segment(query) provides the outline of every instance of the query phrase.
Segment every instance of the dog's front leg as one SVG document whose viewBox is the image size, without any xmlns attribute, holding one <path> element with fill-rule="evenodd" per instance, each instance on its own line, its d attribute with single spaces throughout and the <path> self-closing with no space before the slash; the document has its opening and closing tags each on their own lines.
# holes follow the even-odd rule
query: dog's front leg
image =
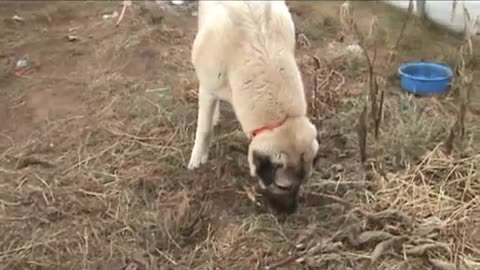
<svg viewBox="0 0 480 270">
<path fill-rule="evenodd" d="M 197 125 L 194 144 L 188 166 L 189 171 L 197 168 L 208 160 L 209 151 L 210 143 L 212 135 L 214 118 L 217 110 L 219 102 L 217 98 L 207 91 L 205 91 L 200 85 L 198 100 L 198 114 Z"/>
</svg>

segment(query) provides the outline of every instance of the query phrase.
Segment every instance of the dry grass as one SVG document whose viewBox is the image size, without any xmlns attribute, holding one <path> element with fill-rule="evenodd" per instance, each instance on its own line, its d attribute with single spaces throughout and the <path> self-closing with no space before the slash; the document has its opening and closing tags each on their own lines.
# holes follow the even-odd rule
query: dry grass
<svg viewBox="0 0 480 270">
<path fill-rule="evenodd" d="M 246 173 L 246 143 L 229 108 L 224 108 L 223 121 L 213 141 L 211 160 L 207 166 L 194 173 L 184 170 L 192 145 L 196 114 L 195 77 L 188 61 L 189 47 L 194 34 L 196 19 L 189 16 L 190 9 L 179 10 L 166 6 L 159 20 L 158 11 L 144 10 L 135 3 L 129 8 L 115 32 L 115 22 L 92 23 L 91 14 L 105 12 L 104 5 L 95 12 L 78 2 L 76 19 L 84 28 L 79 37 L 93 32 L 92 43 L 86 42 L 73 49 L 92 51 L 72 68 L 77 76 L 63 74 L 56 59 L 47 71 L 57 70 L 54 86 L 81 85 L 81 100 L 87 107 L 86 113 L 46 120 L 40 124 L 30 123 L 30 138 L 23 140 L 16 138 L 14 132 L 4 133 L 9 143 L 0 148 L 0 269 L 315 269 L 473 269 L 478 269 L 480 212 L 479 142 L 480 128 L 477 115 L 469 111 L 465 117 L 465 134 L 463 140 L 456 137 L 451 156 L 444 153 L 444 145 L 458 112 L 454 97 L 421 99 L 408 96 L 398 91 L 397 83 L 387 76 L 395 66 L 388 63 L 388 53 L 395 44 L 401 25 L 393 23 L 400 15 L 384 7 L 355 7 L 354 16 L 360 28 L 368 32 L 371 8 L 376 11 L 378 32 L 387 46 L 379 48 L 377 71 L 380 85 L 386 92 L 378 142 L 374 141 L 370 132 L 367 139 L 367 165 L 359 163 L 355 123 L 368 100 L 363 96 L 368 90 L 368 68 L 363 58 L 326 52 L 327 44 L 337 38 L 341 27 L 338 18 L 327 14 L 338 14 L 341 3 L 329 2 L 321 3 L 293 2 L 293 9 L 299 13 L 298 21 L 306 45 L 298 50 L 307 88 L 315 87 L 312 114 L 321 128 L 323 156 L 313 177 L 305 187 L 302 206 L 295 215 L 287 217 L 274 216 L 268 209 L 253 204 L 245 192 L 252 184 Z M 12 89 L 19 89 L 18 95 L 29 96 L 42 85 L 52 85 L 50 76 L 37 69 L 28 83 L 9 78 L 11 85 L 5 95 L 14 104 L 18 100 Z M 431 59 L 453 58 L 444 52 L 456 50 L 457 42 L 425 50 L 440 39 L 430 32 L 420 32 L 427 37 L 419 49 Z M 407 48 L 407 41 L 399 44 L 396 61 L 415 58 L 419 51 Z M 34 56 L 43 52 L 33 50 L 50 44 L 32 32 L 29 37 L 36 46 L 25 45 Z M 417 30 L 415 22 L 406 26 L 405 39 L 416 40 Z M 72 45 L 59 44 L 56 55 L 71 53 Z M 381 167 L 369 163 L 381 151 L 384 160 Z M 348 36 L 334 48 L 343 48 L 356 37 Z M 56 11 L 62 14 L 71 7 L 51 2 L 47 6 L 61 5 Z M 121 6 L 105 4 L 110 11 Z M 19 42 L 18 50 L 26 49 Z"/>
</svg>

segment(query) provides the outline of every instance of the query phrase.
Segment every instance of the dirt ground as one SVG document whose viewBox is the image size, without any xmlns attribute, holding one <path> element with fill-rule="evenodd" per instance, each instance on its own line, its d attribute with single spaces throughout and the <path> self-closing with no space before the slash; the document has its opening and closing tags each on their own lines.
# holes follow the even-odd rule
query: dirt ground
<svg viewBox="0 0 480 270">
<path fill-rule="evenodd" d="M 0 8 L 0 269 L 340 269 L 480 269 L 480 176 L 480 85 L 474 81 L 463 121 L 464 135 L 454 124 L 459 115 L 458 96 L 468 88 L 457 75 L 452 92 L 441 97 L 415 98 L 400 92 L 396 69 L 402 61 L 428 59 L 456 65 L 461 38 L 414 19 L 408 24 L 394 60 L 388 61 L 389 54 L 400 34 L 405 14 L 378 3 L 354 3 L 354 17 L 363 33 L 368 36 L 372 15 L 378 19 L 372 40 L 377 40 L 377 70 L 379 87 L 386 92 L 379 140 L 367 136 L 367 162 L 359 161 L 357 128 L 368 90 L 368 68 L 363 53 L 348 49 L 358 41 L 342 27 L 338 14 L 341 2 L 290 2 L 298 33 L 298 60 L 310 98 L 311 113 L 322 134 L 322 157 L 312 178 L 306 185 L 298 212 L 291 216 L 280 216 L 251 201 L 253 180 L 248 177 L 245 153 L 247 144 L 229 107 L 222 106 L 222 122 L 216 133 L 208 165 L 193 173 L 186 170 L 195 128 L 197 83 L 190 60 L 190 50 L 196 29 L 195 3 L 180 6 L 134 1 L 119 25 L 115 25 L 118 18 L 102 18 L 122 8 L 120 1 L 80 1 L 4 2 Z M 26 59 L 33 64 L 25 74 L 14 74 L 18 59 Z M 469 64 L 470 72 L 478 76 L 480 67 L 475 59 Z"/>
</svg>

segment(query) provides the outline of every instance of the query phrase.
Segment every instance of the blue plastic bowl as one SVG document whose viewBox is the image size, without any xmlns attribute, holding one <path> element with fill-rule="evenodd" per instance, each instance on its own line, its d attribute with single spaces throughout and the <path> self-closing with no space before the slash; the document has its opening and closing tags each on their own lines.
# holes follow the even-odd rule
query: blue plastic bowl
<svg viewBox="0 0 480 270">
<path fill-rule="evenodd" d="M 401 87 L 403 90 L 413 94 L 425 96 L 429 96 L 446 92 L 449 88 L 451 79 L 453 75 L 452 69 L 450 67 L 440 64 L 428 62 L 414 62 L 401 65 L 398 70 L 401 82 Z"/>
</svg>

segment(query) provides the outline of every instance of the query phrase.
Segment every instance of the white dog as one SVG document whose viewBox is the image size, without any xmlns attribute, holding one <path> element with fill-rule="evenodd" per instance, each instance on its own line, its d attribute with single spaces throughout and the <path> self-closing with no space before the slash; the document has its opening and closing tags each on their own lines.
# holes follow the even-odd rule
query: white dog
<svg viewBox="0 0 480 270">
<path fill-rule="evenodd" d="M 199 82 L 197 130 L 188 168 L 192 170 L 207 162 L 213 127 L 219 121 L 219 101 L 223 100 L 231 104 L 243 130 L 250 139 L 248 154 L 248 161 L 251 175 L 257 178 L 268 199 L 276 209 L 292 213 L 296 209 L 298 191 L 301 185 L 311 174 L 314 161 L 318 151 L 317 129 L 307 117 L 307 105 L 301 75 L 295 60 L 295 30 L 291 15 L 285 1 L 199 1 L 198 30 L 192 49 L 192 60 Z"/>
</svg>

